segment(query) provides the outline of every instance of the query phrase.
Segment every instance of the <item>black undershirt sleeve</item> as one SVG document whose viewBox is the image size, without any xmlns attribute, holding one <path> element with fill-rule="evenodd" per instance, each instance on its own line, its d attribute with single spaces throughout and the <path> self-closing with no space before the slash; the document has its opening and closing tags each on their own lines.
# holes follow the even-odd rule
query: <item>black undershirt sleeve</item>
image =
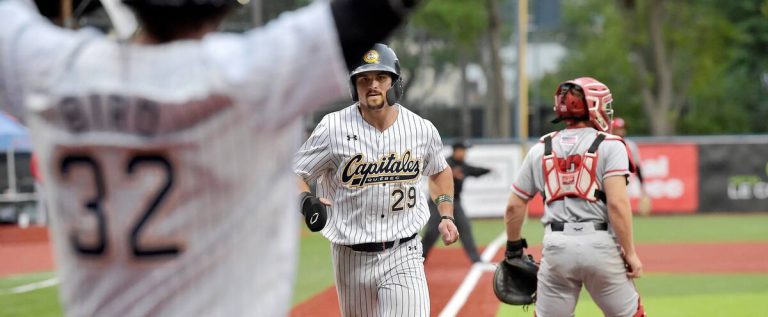
<svg viewBox="0 0 768 317">
<path fill-rule="evenodd" d="M 640 167 L 638 166 L 635 167 L 636 171 L 636 174 L 641 184 L 644 182 Z"/>
<path fill-rule="evenodd" d="M 350 71 L 365 52 L 371 48 L 374 44 L 382 41 L 392 33 L 400 24 L 404 22 L 406 17 L 421 0 L 336 0 L 331 3 L 331 9 L 346 64 Z"/>
</svg>

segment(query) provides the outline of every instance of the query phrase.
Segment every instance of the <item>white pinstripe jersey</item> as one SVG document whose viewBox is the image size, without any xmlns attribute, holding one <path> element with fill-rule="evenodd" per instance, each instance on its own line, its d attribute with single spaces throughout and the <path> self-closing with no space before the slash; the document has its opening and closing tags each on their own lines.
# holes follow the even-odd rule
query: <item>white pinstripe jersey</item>
<svg viewBox="0 0 768 317">
<path fill-rule="evenodd" d="M 431 122 L 420 117 L 404 107 L 397 104 L 398 116 L 394 124 L 382 132 L 363 120 L 358 103 L 324 117 L 296 155 L 296 173 L 309 182 L 317 180 L 317 195 L 333 200 L 329 210 L 329 222 L 321 233 L 333 243 L 346 245 L 362 243 L 389 241 L 410 236 L 420 230 L 429 218 L 426 196 L 421 188 L 422 176 L 433 175 L 449 167 L 441 152 L 443 144 L 437 130 Z"/>
<path fill-rule="evenodd" d="M 67 316 L 284 316 L 288 311 L 295 271 L 299 217 L 298 207 L 291 159 L 301 142 L 300 115 L 339 98 L 348 92 L 347 73 L 329 6 L 321 3 L 285 16 L 265 27 L 242 34 L 213 34 L 199 41 L 180 41 L 158 46 L 146 46 L 115 42 L 91 31 L 73 32 L 56 28 L 18 1 L 1 1 L 0 6 L 0 74 L 3 81 L 20 80 L 35 147 L 38 152 L 52 215 L 52 236 L 61 285 L 60 292 Z"/>
</svg>

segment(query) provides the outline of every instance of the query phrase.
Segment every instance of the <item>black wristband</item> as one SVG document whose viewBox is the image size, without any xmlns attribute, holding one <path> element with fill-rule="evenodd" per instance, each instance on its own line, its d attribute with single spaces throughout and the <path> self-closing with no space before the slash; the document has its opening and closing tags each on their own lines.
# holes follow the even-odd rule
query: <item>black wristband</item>
<svg viewBox="0 0 768 317">
<path fill-rule="evenodd" d="M 528 247 L 527 242 L 524 238 L 519 240 L 513 241 L 507 241 L 507 248 L 505 253 L 505 257 L 507 258 L 511 258 L 522 257 L 523 253 L 523 248 L 527 248 Z"/>
<path fill-rule="evenodd" d="M 441 216 L 441 219 L 447 219 L 451 221 L 455 224 L 456 223 L 454 218 L 450 216 Z"/>
<path fill-rule="evenodd" d="M 309 198 L 314 197 L 314 195 L 310 192 L 301 192 L 299 196 L 299 209 L 302 214 L 304 213 L 304 210 L 303 205 L 306 199 Z"/>
</svg>

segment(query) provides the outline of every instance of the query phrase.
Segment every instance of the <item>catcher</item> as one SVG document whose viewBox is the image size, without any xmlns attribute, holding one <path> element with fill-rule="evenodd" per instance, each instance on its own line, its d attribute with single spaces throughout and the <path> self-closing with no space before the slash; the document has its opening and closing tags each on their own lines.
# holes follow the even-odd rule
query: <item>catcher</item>
<svg viewBox="0 0 768 317">
<path fill-rule="evenodd" d="M 498 266 L 494 282 L 494 288 L 499 299 L 512 305 L 523 305 L 535 302 L 535 315 L 540 316 L 572 316 L 582 287 L 585 287 L 605 316 L 645 316 L 644 310 L 632 279 L 642 275 L 642 264 L 636 252 L 632 236 L 632 215 L 626 189 L 627 179 L 634 167 L 622 138 L 605 133 L 610 130 L 613 111 L 611 107 L 612 97 L 607 86 L 591 77 L 582 77 L 559 84 L 555 94 L 555 110 L 557 117 L 553 122 L 565 122 L 567 128 L 545 135 L 528 153 L 513 185 L 505 216 L 508 239 L 506 257 Z M 545 212 L 541 220 L 545 227 L 541 265 L 537 269 L 530 256 L 526 257 L 523 250 L 527 245 L 520 232 L 527 209 L 527 203 L 537 192 L 541 193 L 545 202 Z"/>
</svg>

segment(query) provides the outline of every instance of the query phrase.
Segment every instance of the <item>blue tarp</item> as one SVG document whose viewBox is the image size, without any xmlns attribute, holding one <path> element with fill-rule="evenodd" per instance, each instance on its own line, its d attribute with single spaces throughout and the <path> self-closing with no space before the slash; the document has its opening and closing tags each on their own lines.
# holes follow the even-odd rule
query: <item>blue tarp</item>
<svg viewBox="0 0 768 317">
<path fill-rule="evenodd" d="M 28 133 L 27 128 L 25 127 L 15 119 L 4 113 L 0 113 L 0 151 L 7 151 L 13 148 L 14 152 L 31 152 L 32 150 L 31 142 Z"/>
</svg>

